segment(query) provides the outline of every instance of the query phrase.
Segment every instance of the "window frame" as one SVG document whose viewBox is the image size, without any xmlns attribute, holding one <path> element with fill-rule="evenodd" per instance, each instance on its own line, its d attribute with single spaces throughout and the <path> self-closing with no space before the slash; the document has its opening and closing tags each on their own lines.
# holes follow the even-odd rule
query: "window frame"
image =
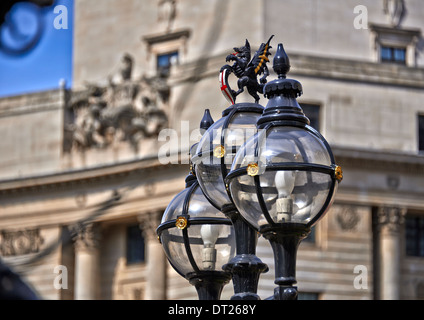
<svg viewBox="0 0 424 320">
<path fill-rule="evenodd" d="M 408 67 L 416 67 L 417 63 L 417 59 L 416 55 L 418 42 L 421 37 L 421 30 L 417 29 L 393 28 L 393 27 L 371 24 L 369 25 L 371 40 L 373 47 L 374 61 L 380 63 L 389 63 L 381 60 L 381 55 L 382 47 L 405 48 L 405 64 L 395 63 L 399 65 L 404 65 Z"/>
<path fill-rule="evenodd" d="M 405 243 L 404 248 L 406 257 L 411 258 L 417 258 L 421 259 L 424 258 L 424 216 L 419 214 L 415 214 L 411 213 L 406 215 L 405 218 L 404 229 L 405 227 L 404 238 Z M 408 246 L 410 242 L 408 240 L 408 236 L 412 236 L 409 228 L 408 230 L 408 224 L 413 218 L 415 221 L 414 229 L 415 228 L 419 230 L 413 230 L 418 232 L 418 236 L 414 240 L 414 245 L 417 248 L 414 248 L 414 252 L 411 253 L 411 249 Z"/>
<path fill-rule="evenodd" d="M 179 64 L 184 64 L 187 60 L 188 45 L 188 41 L 191 35 L 191 31 L 188 29 L 185 29 L 170 33 L 165 33 L 150 35 L 143 37 L 143 40 L 146 46 L 147 50 L 147 59 L 149 62 L 149 68 L 153 73 L 158 71 L 157 65 L 157 61 L 159 56 L 168 54 L 174 52 L 178 52 L 178 56 Z"/>
<path fill-rule="evenodd" d="M 389 46 L 381 45 L 380 52 L 380 61 L 384 63 L 394 63 L 402 65 L 407 65 L 406 57 L 407 55 L 407 48 L 405 47 L 401 47 Z M 385 59 L 383 53 L 384 48 L 390 50 L 390 57 L 389 59 Z M 398 50 L 402 50 L 403 52 L 403 59 L 397 59 L 396 56 L 396 51 Z"/>
<path fill-rule="evenodd" d="M 157 54 L 156 57 L 156 69 L 158 73 L 165 71 L 164 75 L 169 76 L 169 75 L 173 66 L 179 65 L 180 55 L 179 51 L 175 50 L 170 52 Z M 167 56 L 168 58 L 168 62 L 167 67 L 161 66 L 159 62 L 160 57 L 164 57 Z M 172 62 L 172 58 L 176 56 L 177 61 L 175 65 Z"/>
</svg>

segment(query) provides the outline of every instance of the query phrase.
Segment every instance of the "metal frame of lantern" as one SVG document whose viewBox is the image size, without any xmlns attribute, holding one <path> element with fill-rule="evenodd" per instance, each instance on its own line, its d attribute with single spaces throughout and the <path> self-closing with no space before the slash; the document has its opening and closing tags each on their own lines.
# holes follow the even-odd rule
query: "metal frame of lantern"
<svg viewBox="0 0 424 320">
<path fill-rule="evenodd" d="M 197 150 L 197 153 L 192 156 L 192 161 L 195 167 L 203 158 L 208 158 L 210 165 L 217 165 L 220 169 L 220 175 L 223 181 L 222 185 L 218 185 L 217 188 L 220 188 L 225 191 L 229 199 L 227 203 L 222 206 L 219 205 L 216 200 L 211 197 L 206 189 L 207 188 L 202 188 L 205 196 L 212 205 L 219 210 L 224 212 L 228 210 L 228 208 L 234 206 L 230 192 L 228 191 L 224 182 L 229 171 L 225 162 L 226 157 L 230 155 L 234 158 L 238 150 L 233 145 L 231 149 L 227 148 L 226 135 L 231 124 L 236 115 L 242 113 L 255 113 L 259 115 L 263 115 L 264 107 L 258 104 L 252 103 L 239 103 L 231 106 L 222 112 L 222 118 L 224 122 L 219 129 L 221 131 L 220 144 L 214 147 L 213 146 L 213 139 L 209 140 L 212 147 L 206 150 Z M 209 139 L 209 130 L 218 130 L 215 126 L 218 123 L 214 123 L 204 135 Z M 202 175 L 199 175 L 196 171 L 196 176 L 202 178 Z M 219 159 L 219 163 L 215 163 L 215 159 Z M 201 142 L 197 145 L 201 146 Z"/>
<path fill-rule="evenodd" d="M 225 203 L 221 206 L 210 195 L 206 184 L 200 186 L 206 198 L 213 206 L 224 213 L 231 220 L 235 230 L 236 240 L 236 256 L 227 264 L 223 267 L 225 271 L 230 272 L 233 276 L 234 294 L 231 299 L 234 300 L 259 300 L 260 298 L 257 294 L 258 285 L 260 274 L 268 271 L 268 266 L 261 261 L 256 255 L 257 233 L 244 219 L 237 210 L 232 200 L 231 195 L 224 182 L 229 170 L 227 167 L 226 157 L 231 156 L 231 165 L 237 150 L 235 146 L 227 147 L 227 134 L 236 116 L 242 113 L 250 113 L 257 114 L 257 118 L 263 114 L 264 107 L 255 103 L 240 103 L 227 108 L 222 114 L 222 126 L 218 121 L 213 125 L 204 133 L 205 141 L 209 143 L 209 148 L 205 150 L 202 149 L 202 139 L 198 145 L 197 154 L 193 155 L 192 160 L 195 173 L 200 182 L 203 176 L 198 172 L 198 165 L 203 159 L 207 159 L 210 166 L 218 166 L 220 178 L 222 178 L 222 183 L 210 187 L 219 189 L 228 196 Z M 213 145 L 214 130 L 222 130 L 219 139 L 220 144 L 216 146 Z M 255 130 L 254 123 L 250 123 L 252 131 Z"/>
<path fill-rule="evenodd" d="M 276 126 L 283 126 L 298 127 L 316 136 L 325 145 L 332 164 L 329 166 L 305 162 L 304 163 L 294 162 L 287 162 L 266 164 L 265 172 L 276 171 L 283 171 L 316 172 L 330 175 L 332 180 L 329 192 L 326 200 L 320 212 L 307 223 L 307 227 L 312 227 L 323 215 L 332 201 L 337 186 L 337 182 L 340 182 L 342 178 L 341 168 L 335 164 L 334 156 L 330 147 L 327 142 L 318 131 L 306 124 L 304 125 L 290 121 L 273 121 L 261 129 L 265 130 L 261 134 L 265 133 L 272 128 Z M 229 187 L 233 179 L 243 175 L 248 175 L 254 178 L 255 184 L 253 191 L 250 186 L 245 186 L 246 189 L 250 189 L 257 195 L 259 204 L 268 223 L 267 229 L 281 225 L 274 221 L 270 214 L 262 194 L 262 189 L 260 181 L 259 168 L 262 164 L 254 162 L 247 166 L 239 168 L 231 172 L 226 176 L 225 181 Z M 298 193 L 303 188 L 307 188 L 307 185 L 295 187 L 293 193 Z M 254 150 L 257 158 L 259 157 L 258 150 Z M 268 187 L 276 190 L 268 193 L 277 193 L 276 188 Z M 264 229 L 256 229 L 262 234 Z M 302 154 L 303 159 L 307 158 L 306 154 Z M 312 183 L 308 176 L 308 183 Z M 257 148 L 260 143 L 256 143 Z"/>
<path fill-rule="evenodd" d="M 191 246 L 202 243 L 193 243 L 200 239 L 190 237 L 189 232 L 190 227 L 194 226 L 217 225 L 223 225 L 232 226 L 231 222 L 228 218 L 200 217 L 190 216 L 189 212 L 190 206 L 190 201 L 194 193 L 199 187 L 196 177 L 191 174 L 186 178 L 186 189 L 182 192 L 186 192 L 182 206 L 182 211 L 180 215 L 174 219 L 169 220 L 161 223 L 157 230 L 158 237 L 162 244 L 162 235 L 165 230 L 173 229 L 177 229 L 181 232 L 180 235 L 169 235 L 170 241 L 178 243 L 183 243 L 185 251 L 186 257 L 193 271 L 188 273 L 184 274 L 179 269 L 173 262 L 171 257 L 168 257 L 168 260 L 177 273 L 188 280 L 196 289 L 200 300 L 218 300 L 222 292 L 223 288 L 231 279 L 232 275 L 226 271 L 204 270 L 199 266 L 194 257 Z M 228 240 L 228 238 L 222 238 L 218 237 L 216 244 L 218 245 Z M 215 268 L 221 268 L 222 266 L 217 267 Z"/>
<path fill-rule="evenodd" d="M 290 68 L 289 59 L 280 43 L 274 59 L 274 70 L 279 78 L 265 85 L 268 74 L 267 67 L 271 39 L 263 44 L 250 62 L 250 46 L 247 41 L 245 47 L 235 48 L 236 53 L 228 56 L 227 61 L 235 60 L 234 66 L 225 65 L 221 70 L 221 89 L 232 102 L 245 86 L 258 103 L 258 92 L 263 93 L 269 101 L 265 109 L 256 103 L 245 103 L 234 105 L 225 110 L 220 121 L 211 126 L 213 122 L 207 110 L 201 124 L 204 134 L 191 161 L 191 175 L 187 181 L 188 192 L 182 207 L 182 214 L 170 221 L 164 221 L 158 229 L 158 235 L 171 228 L 180 228 L 182 236 L 177 237 L 184 245 L 188 261 L 194 272 L 179 273 L 195 285 L 201 299 L 216 299 L 232 275 L 235 294 L 233 300 L 261 299 L 256 293 L 260 274 L 269 269 L 255 256 L 258 230 L 269 241 L 274 252 L 275 270 L 275 282 L 278 286 L 270 300 L 297 300 L 296 275 L 296 257 L 299 244 L 310 232 L 312 227 L 326 212 L 333 200 L 338 184 L 343 178 L 341 168 L 336 165 L 330 146 L 321 134 L 310 126 L 310 122 L 295 99 L 303 93 L 302 85 L 297 80 L 285 79 Z M 191 252 L 189 232 L 188 227 L 204 224 L 218 224 L 224 221 L 229 224 L 230 220 L 235 230 L 237 255 L 224 266 L 222 272 L 201 270 Z M 227 130 L 233 125 L 254 125 L 235 121 L 237 113 L 252 112 L 261 114 L 254 128 L 258 130 L 254 136 L 240 145 L 228 147 Z M 200 187 L 207 205 L 219 210 L 230 219 L 191 218 L 188 213 L 189 200 L 196 187 Z M 239 79 L 239 91 L 235 92 L 229 87 L 228 76 L 232 71 Z M 271 142 L 261 152 L 261 141 Z M 227 158 L 231 155 L 232 168 L 229 173 Z M 264 72 L 260 85 L 255 77 Z M 206 158 L 208 167 L 198 166 Z M 221 130 L 220 137 L 210 130 Z M 219 141 L 217 147 L 214 141 Z"/>
<path fill-rule="evenodd" d="M 232 169 L 225 179 L 227 186 L 233 196 L 233 200 L 238 210 L 265 238 L 269 240 L 274 252 L 275 270 L 275 283 L 279 286 L 275 289 L 274 296 L 270 299 L 281 300 L 297 300 L 297 288 L 293 286 L 296 282 L 296 257 L 299 244 L 310 232 L 312 227 L 325 213 L 331 204 L 338 184 L 342 178 L 341 168 L 335 164 L 334 156 L 329 145 L 320 133 L 310 126 L 310 122 L 295 99 L 303 93 L 302 85 L 296 80 L 286 79 L 286 75 L 290 68 L 289 58 L 285 52 L 282 44 L 279 44 L 274 60 L 274 69 L 279 78 L 267 84 L 264 89 L 265 96 L 269 99 L 268 104 L 257 124 L 259 132 L 240 149 L 234 160 Z M 310 201 L 310 220 L 303 217 L 291 220 L 295 214 L 293 195 L 302 194 Z M 309 159 L 306 151 L 309 146 L 297 140 L 294 134 L 295 130 L 314 147 L 319 147 L 320 152 L 326 151 L 326 160 L 329 165 L 314 163 L 315 159 Z M 325 185 L 316 185 L 312 178 L 313 173 L 328 175 Z M 328 193 L 324 202 L 312 207 L 312 205 L 320 190 Z M 295 185 L 296 178 L 299 173 L 306 173 L 306 180 L 303 185 Z M 302 161 L 292 161 L 293 155 L 289 157 L 294 145 Z M 268 207 L 274 202 L 275 217 L 271 215 Z M 283 139 L 277 145 L 270 142 L 272 134 L 274 139 Z M 262 186 L 261 182 L 262 176 L 264 180 L 272 178 L 271 183 L 267 181 Z M 266 159 L 266 155 L 275 153 L 279 156 L 269 156 L 272 160 Z M 252 142 L 254 147 L 253 155 L 246 150 L 252 147 Z M 286 161 L 271 162 L 275 157 Z M 292 179 L 285 177 L 288 172 L 292 173 Z M 264 194 L 268 195 L 268 204 L 265 200 Z M 248 195 L 242 202 L 243 193 Z M 275 171 L 275 175 L 266 175 Z M 251 207 L 257 203 L 260 207 Z M 242 179 L 243 175 L 250 178 Z M 276 197 L 269 196 L 270 194 L 277 195 Z M 256 195 L 255 200 L 250 195 Z M 237 184 L 233 183 L 237 177 Z M 283 195 L 279 197 L 282 189 Z M 330 177 L 331 183 L 327 181 Z M 246 209 L 250 206 L 251 210 Z"/>
<path fill-rule="evenodd" d="M 269 240 L 274 252 L 275 268 L 275 282 L 278 286 L 275 290 L 274 296 L 270 299 L 281 300 L 293 300 L 297 299 L 297 288 L 293 286 L 296 282 L 296 257 L 297 249 L 301 241 L 307 237 L 311 231 L 311 227 L 317 223 L 319 219 L 323 217 L 333 200 L 338 182 L 340 182 L 342 177 L 341 169 L 335 164 L 333 155 L 326 141 L 321 140 L 326 146 L 332 161 L 332 165 L 328 166 L 306 163 L 274 163 L 266 166 L 265 172 L 280 171 L 293 171 L 310 173 L 314 172 L 326 174 L 331 177 L 331 185 L 326 199 L 321 209 L 307 224 L 290 222 L 286 223 L 278 223 L 271 217 L 263 196 L 263 188 L 261 185 L 259 171 L 259 164 L 254 163 L 231 172 L 226 178 L 226 183 L 230 186 L 232 180 L 237 177 L 244 175 L 248 175 L 254 178 L 254 187 L 244 186 L 256 195 L 267 224 L 256 230 Z M 322 140 L 322 137 L 317 131 L 308 125 L 300 126 Z M 312 178 L 308 177 L 309 181 L 303 186 L 295 187 L 293 193 L 302 192 L 301 189 L 310 186 Z M 276 121 L 264 127 L 264 132 L 266 132 L 274 126 L 283 125 L 282 122 Z M 276 188 L 268 187 L 276 190 L 266 192 L 278 194 Z M 293 123 L 286 122 L 283 124 L 293 126 Z M 327 184 L 321 187 L 326 188 Z"/>
</svg>

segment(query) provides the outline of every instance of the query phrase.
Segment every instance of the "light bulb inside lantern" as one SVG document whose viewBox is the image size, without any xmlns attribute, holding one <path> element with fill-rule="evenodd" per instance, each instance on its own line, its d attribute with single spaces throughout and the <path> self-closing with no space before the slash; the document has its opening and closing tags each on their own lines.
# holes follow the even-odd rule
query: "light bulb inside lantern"
<svg viewBox="0 0 424 320">
<path fill-rule="evenodd" d="M 216 225 L 202 225 L 200 232 L 204 245 L 202 252 L 202 256 L 203 268 L 206 270 L 214 270 L 217 256 L 217 250 L 215 249 L 215 245 L 217 241 L 219 236 L 220 226 Z"/>
<path fill-rule="evenodd" d="M 295 183 L 295 179 L 296 175 L 294 171 L 277 171 L 275 178 L 275 185 L 277 189 L 278 193 L 278 198 L 276 202 L 277 218 L 277 223 L 290 222 L 293 214 L 293 200 L 291 196 L 294 189 Z"/>
</svg>

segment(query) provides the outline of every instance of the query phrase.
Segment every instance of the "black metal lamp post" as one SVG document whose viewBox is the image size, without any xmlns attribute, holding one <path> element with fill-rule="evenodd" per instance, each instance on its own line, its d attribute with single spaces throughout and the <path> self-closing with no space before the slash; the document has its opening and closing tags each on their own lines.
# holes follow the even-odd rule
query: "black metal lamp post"
<svg viewBox="0 0 424 320">
<path fill-rule="evenodd" d="M 170 263 L 177 272 L 195 286 L 200 300 L 219 300 L 223 288 L 231 279 L 231 273 L 222 270 L 222 266 L 227 263 L 235 255 L 234 231 L 230 220 L 222 213 L 209 204 L 199 187 L 196 177 L 191 174 L 186 178 L 186 189 L 176 196 L 168 206 L 164 214 L 161 225 L 157 228 L 157 233 Z"/>
<path fill-rule="evenodd" d="M 285 79 L 290 67 L 289 59 L 280 43 L 274 61 L 274 70 L 279 78 L 267 84 L 265 78 L 269 75 L 267 67 L 271 39 L 262 45 L 250 61 L 250 46 L 247 40 L 245 47 L 235 48 L 235 53 L 227 57 L 227 61 L 235 60 L 234 66 L 225 65 L 221 70 L 220 79 L 222 93 L 233 105 L 223 112 L 223 117 L 214 124 L 207 110 L 201 124 L 204 134 L 194 155 L 191 149 L 192 172 L 187 181 L 187 189 L 175 198 L 168 208 L 158 232 L 169 260 L 176 270 L 197 287 L 201 299 L 218 298 L 223 286 L 232 277 L 235 295 L 232 300 L 259 300 L 257 293 L 260 274 L 267 271 L 268 267 L 256 256 L 257 234 L 261 233 L 270 242 L 274 252 L 276 288 L 272 300 L 297 300 L 296 275 L 296 257 L 299 244 L 310 232 L 312 227 L 325 215 L 333 200 L 338 184 L 343 178 L 341 168 L 336 165 L 330 146 L 321 134 L 310 126 L 310 122 L 303 112 L 296 99 L 302 94 L 302 86 L 297 80 Z M 226 244 L 228 249 L 223 249 L 225 259 L 215 259 L 216 251 L 205 244 L 203 235 L 216 235 L 216 227 L 221 224 L 227 227 L 233 225 L 236 245 L 236 256 L 231 258 L 230 240 L 233 233 L 224 230 L 224 239 L 210 242 Z M 246 87 L 257 102 L 235 104 L 235 99 Z M 227 78 L 232 72 L 239 78 L 239 91 L 231 90 Z M 197 211 L 209 207 L 215 210 L 214 217 L 203 218 Z M 259 105 L 257 93 L 263 93 L 269 100 L 266 109 Z M 204 228 L 199 225 L 208 225 L 203 234 L 202 230 L 188 234 L 188 227 Z M 202 197 L 192 209 L 193 196 Z M 265 74 L 259 83 L 256 78 L 261 74 Z"/>
<path fill-rule="evenodd" d="M 316 130 L 309 126 L 309 121 L 296 100 L 302 93 L 302 85 L 295 80 L 285 78 L 290 68 L 289 60 L 281 43 L 274 59 L 274 69 L 279 78 L 267 84 L 264 89 L 264 94 L 269 100 L 267 107 L 257 123 L 259 131 L 237 153 L 231 171 L 225 179 L 235 205 L 244 218 L 270 242 L 274 252 L 276 275 L 275 283 L 279 286 L 275 289 L 274 300 L 290 300 L 297 299 L 297 288 L 293 286 L 296 282 L 295 270 L 297 249 L 301 241 L 310 233 L 310 229 L 327 211 L 333 200 L 338 183 L 342 178 L 341 168 L 335 164 L 332 152 L 327 142 Z"/>
<path fill-rule="evenodd" d="M 223 112 L 223 117 L 209 128 L 203 136 L 198 145 L 196 154 L 192 158 L 196 176 L 205 196 L 214 207 L 224 213 L 232 222 L 235 230 L 237 254 L 230 262 L 225 265 L 223 269 L 233 274 L 234 295 L 231 300 L 259 300 L 257 290 L 260 274 L 267 271 L 268 267 L 256 256 L 257 232 L 244 220 L 235 207 L 224 181 L 232 165 L 235 154 L 247 140 L 257 132 L 256 123 L 263 112 L 264 108 L 257 103 L 242 103 L 231 106 Z"/>
</svg>

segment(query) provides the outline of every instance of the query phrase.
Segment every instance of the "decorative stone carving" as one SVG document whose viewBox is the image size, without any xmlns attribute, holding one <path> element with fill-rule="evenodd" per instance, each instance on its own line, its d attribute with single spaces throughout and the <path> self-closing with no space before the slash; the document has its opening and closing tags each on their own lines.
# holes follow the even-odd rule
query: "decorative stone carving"
<svg viewBox="0 0 424 320">
<path fill-rule="evenodd" d="M 405 217 L 407 210 L 406 208 L 392 207 L 380 207 L 378 210 L 378 226 L 380 230 L 384 230 L 390 233 L 396 233 L 400 232 L 400 228 L 403 224 L 405 220 Z"/>
<path fill-rule="evenodd" d="M 387 178 L 387 185 L 389 189 L 393 190 L 397 190 L 399 188 L 400 184 L 400 177 L 396 175 L 388 175 Z"/>
<path fill-rule="evenodd" d="M 175 0 L 159 0 L 158 5 L 158 21 L 160 22 L 164 22 L 166 25 L 166 31 L 170 31 L 177 16 L 177 1 Z"/>
<path fill-rule="evenodd" d="M 354 231 L 356 228 L 360 220 L 360 216 L 355 207 L 351 206 L 341 206 L 339 210 L 337 211 L 336 216 L 336 220 L 340 228 L 345 231 Z"/>
<path fill-rule="evenodd" d="M 132 77 L 133 61 L 133 59 L 129 54 L 125 53 L 122 59 L 122 66 L 120 72 L 122 79 L 122 81 L 130 81 Z"/>
<path fill-rule="evenodd" d="M 140 224 L 140 228 L 143 235 L 146 239 L 151 240 L 156 240 L 158 237 L 156 233 L 156 230 L 160 222 L 163 212 L 164 211 L 154 211 L 156 212 L 152 212 L 144 214 L 138 216 L 138 220 Z"/>
<path fill-rule="evenodd" d="M 97 249 L 99 245 L 100 241 L 100 232 L 99 228 L 97 224 L 92 223 L 86 225 L 80 224 L 70 227 L 71 236 L 73 241 L 74 241 L 74 245 L 77 250 L 82 249 Z"/>
<path fill-rule="evenodd" d="M 166 83 L 166 79 L 160 76 L 150 77 L 143 76 L 139 81 L 132 81 L 133 58 L 128 54 L 124 54 L 122 61 L 122 65 L 119 72 L 120 82 L 114 82 L 110 76 L 107 86 L 100 86 L 92 84 L 87 85 L 87 89 L 80 92 L 72 92 L 69 98 L 69 107 L 71 115 L 65 128 L 65 135 L 64 148 L 66 152 L 77 151 L 84 151 L 95 148 L 106 148 L 123 143 L 129 143 L 135 152 L 139 152 L 139 143 L 145 138 L 156 137 L 162 129 L 166 128 L 168 124 L 168 118 L 164 110 L 169 98 L 169 87 Z"/>
<path fill-rule="evenodd" d="M 84 192 L 80 192 L 82 193 L 78 193 L 75 197 L 76 204 L 78 208 L 85 208 L 87 201 L 87 194 Z"/>
<path fill-rule="evenodd" d="M 384 11 L 388 18 L 390 23 L 393 27 L 399 27 L 400 24 L 405 13 L 406 8 L 404 0 L 384 0 Z"/>
<path fill-rule="evenodd" d="M 42 244 L 44 243 L 44 239 L 40 236 L 40 232 L 37 228 L 37 230 L 29 230 L 12 232 L 4 231 L 1 232 L 0 255 L 4 257 L 13 256 L 17 256 L 29 254 L 38 253 Z"/>
</svg>

